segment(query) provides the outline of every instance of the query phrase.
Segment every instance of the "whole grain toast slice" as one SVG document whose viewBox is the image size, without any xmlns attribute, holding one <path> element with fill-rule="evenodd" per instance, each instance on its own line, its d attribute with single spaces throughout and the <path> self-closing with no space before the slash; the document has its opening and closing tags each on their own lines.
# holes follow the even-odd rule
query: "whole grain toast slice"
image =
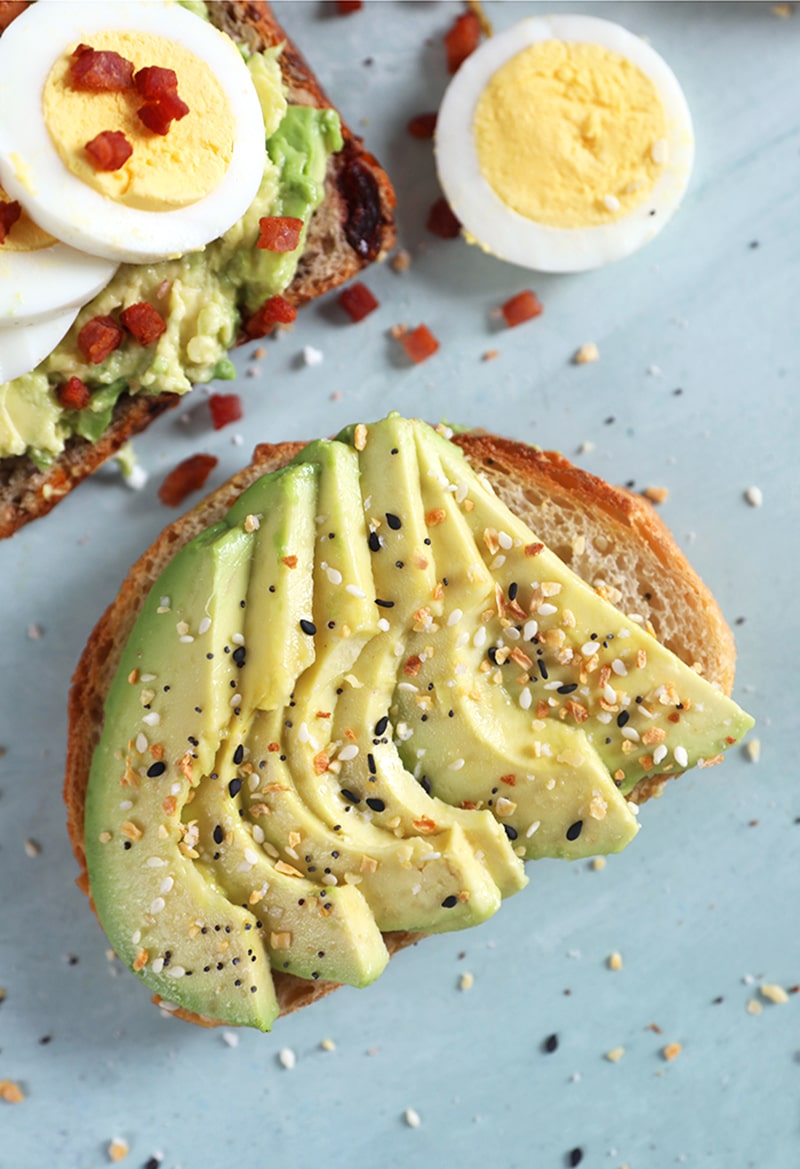
<svg viewBox="0 0 800 1169">
<path fill-rule="evenodd" d="M 342 122 L 343 150 L 329 159 L 324 200 L 310 221 L 305 250 L 286 298 L 298 307 L 351 279 L 368 264 L 383 257 L 395 242 L 393 214 L 395 195 L 387 175 L 349 127 Z M 63 497 L 161 414 L 177 404 L 181 397 L 175 394 L 122 395 L 116 406 L 111 424 L 96 444 L 73 435 L 61 456 L 48 469 L 40 470 L 27 455 L 0 460 L 0 538 L 11 536 L 23 525 L 49 512 Z M 290 104 L 333 108 L 310 67 L 279 25 L 265 0 L 217 0 L 208 7 L 213 24 L 254 51 L 282 44 L 281 66 Z M 28 5 L 22 0 L 0 0 L 0 33 Z"/>
<path fill-rule="evenodd" d="M 712 594 L 683 555 L 665 524 L 648 501 L 578 468 L 561 455 L 483 433 L 467 433 L 453 437 L 477 472 L 485 474 L 500 497 L 570 568 L 628 613 L 638 615 L 664 645 L 729 695 L 734 681 L 735 651 L 733 636 Z M 105 698 L 127 639 L 150 587 L 181 547 L 223 516 L 237 497 L 261 475 L 284 467 L 305 444 L 258 445 L 251 464 L 170 525 L 134 565 L 92 634 L 74 673 L 69 700 L 69 730 L 64 791 L 70 839 L 81 870 L 76 883 L 89 896 L 84 846 L 84 807 L 92 757 L 102 732 Z M 335 982 L 311 982 L 276 970 L 273 974 L 282 1015 L 298 1009 L 337 989 Z M 642 780 L 628 797 L 638 804 L 662 793 L 667 777 Z M 396 933 L 384 937 L 390 954 L 418 941 L 422 934 Z M 217 1023 L 178 1008 L 178 1016 L 210 1027 Z"/>
</svg>

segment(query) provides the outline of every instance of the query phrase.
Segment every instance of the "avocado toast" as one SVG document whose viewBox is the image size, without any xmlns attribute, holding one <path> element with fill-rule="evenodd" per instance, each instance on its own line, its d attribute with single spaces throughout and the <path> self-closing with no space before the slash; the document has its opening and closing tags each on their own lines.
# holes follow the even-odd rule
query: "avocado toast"
<svg viewBox="0 0 800 1169">
<path fill-rule="evenodd" d="M 226 2 L 190 5 L 241 46 L 251 62 L 265 64 L 258 72 L 266 90 L 277 60 L 287 112 L 267 144 L 271 162 L 281 175 L 277 200 L 260 207 L 259 215 L 290 215 L 304 220 L 298 252 L 280 256 L 265 278 L 253 281 L 248 269 L 258 225 L 251 223 L 240 239 L 228 232 L 191 263 L 167 261 L 169 271 L 124 264 L 106 290 L 85 306 L 68 336 L 36 371 L 0 387 L 0 537 L 12 535 L 21 525 L 48 512 L 62 497 L 164 411 L 174 406 L 193 383 L 234 372 L 225 358 L 225 347 L 245 338 L 244 327 L 261 297 L 279 294 L 292 310 L 342 283 L 387 251 L 394 241 L 393 190 L 384 172 L 346 125 L 342 124 L 298 50 L 286 37 L 266 3 Z M 199 306 L 216 306 L 223 328 L 216 328 L 214 360 L 197 363 L 187 358 L 187 346 L 179 347 L 164 363 L 159 355 L 144 366 L 129 339 L 101 365 L 86 367 L 76 342 L 79 329 L 92 315 L 115 316 L 121 305 L 136 301 L 153 302 L 160 288 L 186 283 L 189 296 L 175 299 L 175 320 L 200 316 Z M 56 392 L 61 381 L 77 372 L 93 395 L 88 407 L 78 410 L 62 409 Z M 25 3 L 0 6 L 0 33 L 25 9 Z M 197 337 L 208 339 L 201 326 Z M 260 252 L 259 266 L 268 254 Z"/>
<path fill-rule="evenodd" d="M 637 834 L 637 805 L 688 766 L 710 766 L 750 728 L 751 720 L 725 696 L 733 684 L 734 644 L 718 608 L 648 504 L 577 469 L 559 457 L 484 435 L 447 436 L 392 414 L 381 423 L 349 427 L 336 440 L 258 448 L 253 464 L 167 530 L 134 567 L 89 641 L 73 680 L 65 798 L 80 877 L 116 950 L 155 994 L 195 1021 L 241 1023 L 268 1030 L 277 1015 L 304 1005 L 342 982 L 363 986 L 377 977 L 391 953 L 426 933 L 476 925 L 527 882 L 521 862 L 548 855 L 571 859 L 620 850 Z"/>
</svg>

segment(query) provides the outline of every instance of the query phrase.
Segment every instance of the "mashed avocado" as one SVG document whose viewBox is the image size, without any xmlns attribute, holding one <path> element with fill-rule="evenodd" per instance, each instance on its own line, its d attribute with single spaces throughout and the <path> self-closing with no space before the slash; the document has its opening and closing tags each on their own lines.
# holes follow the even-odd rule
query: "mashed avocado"
<svg viewBox="0 0 800 1169">
<path fill-rule="evenodd" d="M 57 458 L 72 433 L 96 442 L 109 424 L 116 400 L 123 393 L 186 393 L 194 383 L 235 375 L 226 354 L 234 343 L 242 314 L 249 315 L 268 297 L 283 292 L 291 282 L 305 246 L 305 228 L 297 250 L 282 255 L 255 248 L 261 216 L 284 215 L 302 218 L 306 226 L 324 196 L 324 179 L 329 155 L 342 148 L 339 119 L 335 111 L 286 105 L 276 51 L 252 54 L 247 63 L 263 110 L 268 159 L 256 200 L 242 219 L 202 251 L 151 265 L 122 265 L 108 286 L 83 308 L 66 337 L 36 370 L 0 386 L 0 457 L 27 454 L 41 467 Z M 129 336 L 101 365 L 86 364 L 76 341 L 85 322 L 98 315 L 116 315 L 121 309 L 141 301 L 153 304 L 167 321 L 167 329 L 155 345 L 141 346 Z M 89 406 L 80 412 L 61 409 L 54 390 L 72 375 L 81 378 L 93 392 Z"/>
</svg>

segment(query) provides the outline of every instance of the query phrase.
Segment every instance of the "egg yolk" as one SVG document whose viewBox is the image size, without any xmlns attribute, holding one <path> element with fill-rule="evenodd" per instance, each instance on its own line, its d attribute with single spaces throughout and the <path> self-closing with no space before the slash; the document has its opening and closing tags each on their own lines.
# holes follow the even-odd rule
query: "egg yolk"
<svg viewBox="0 0 800 1169">
<path fill-rule="evenodd" d="M 92 34 L 90 41 L 92 49 L 114 51 L 133 62 L 136 71 L 148 65 L 173 69 L 178 79 L 178 94 L 191 111 L 179 121 L 173 121 L 166 135 L 153 134 L 136 116 L 144 101 L 135 89 L 118 92 L 85 92 L 74 87 L 69 78 L 72 44 L 50 70 L 43 92 L 43 114 L 47 130 L 62 161 L 74 175 L 108 198 L 132 208 L 150 211 L 169 211 L 194 204 L 218 187 L 234 154 L 235 120 L 226 95 L 209 65 L 174 40 L 143 32 L 108 31 Z M 87 143 L 104 131 L 123 131 L 133 149 L 132 157 L 117 171 L 97 171 L 84 151 Z"/>
<path fill-rule="evenodd" d="M 497 69 L 477 102 L 473 128 L 480 170 L 499 198 L 519 214 L 546 226 L 570 229 L 602 225 L 623 217 L 647 199 L 667 158 L 667 117 L 654 83 L 626 57 L 598 45 L 550 40 L 532 44 Z"/>
<path fill-rule="evenodd" d="M 18 220 L 10 228 L 0 249 L 1 253 L 16 252 L 30 252 L 51 246 L 57 242 L 54 238 L 35 224 L 23 209 Z M 0 185 L 0 202 L 8 203 L 12 201 Z"/>
</svg>

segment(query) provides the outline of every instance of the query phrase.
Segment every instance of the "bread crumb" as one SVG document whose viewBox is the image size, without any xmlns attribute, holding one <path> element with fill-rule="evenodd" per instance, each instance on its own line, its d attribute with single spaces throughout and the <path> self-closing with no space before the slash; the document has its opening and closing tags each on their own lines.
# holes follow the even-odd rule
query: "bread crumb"
<svg viewBox="0 0 800 1169">
<path fill-rule="evenodd" d="M 574 354 L 572 360 L 574 364 L 581 365 L 595 362 L 599 360 L 599 350 L 597 346 L 594 342 L 588 342 L 581 345 Z"/>
<path fill-rule="evenodd" d="M 129 1145 L 123 1138 L 115 1137 L 109 1144 L 107 1151 L 109 1160 L 116 1163 L 124 1159 L 129 1154 Z"/>
<path fill-rule="evenodd" d="M 642 494 L 654 504 L 659 504 L 665 502 L 669 494 L 669 489 L 662 486 L 648 486 L 643 490 Z"/>
<path fill-rule="evenodd" d="M 594 857 L 591 863 L 591 866 L 594 871 L 602 871 L 606 866 L 606 860 L 603 856 Z"/>
<path fill-rule="evenodd" d="M 759 739 L 755 738 L 748 741 L 745 745 L 745 753 L 750 762 L 758 763 L 760 759 L 761 749 L 761 744 Z"/>
<path fill-rule="evenodd" d="M 278 1054 L 278 1060 L 282 1067 L 288 1070 L 292 1070 L 296 1064 L 296 1056 L 294 1051 L 289 1048 L 282 1048 Z"/>
<path fill-rule="evenodd" d="M 335 401 L 340 401 L 343 396 L 342 392 L 338 390 L 334 390 L 330 395 L 330 400 Z"/>
<path fill-rule="evenodd" d="M 499 349 L 491 349 L 485 351 L 482 355 L 482 361 L 486 362 L 491 361 L 499 357 L 500 353 Z"/>
<path fill-rule="evenodd" d="M 330 1052 L 336 1050 L 336 1045 L 333 1039 L 329 1038 L 324 1038 L 320 1043 L 320 1048 L 325 1051 Z"/>
<path fill-rule="evenodd" d="M 623 960 L 621 954 L 615 951 L 611 953 L 607 961 L 608 968 L 613 971 L 620 971 L 623 967 Z"/>
<path fill-rule="evenodd" d="M 605 1053 L 605 1059 L 613 1063 L 619 1062 L 625 1054 L 625 1050 L 623 1046 L 618 1046 Z"/>
<path fill-rule="evenodd" d="M 755 508 L 762 506 L 763 502 L 763 494 L 761 488 L 755 485 L 748 488 L 744 493 L 744 498 L 749 505 Z"/>
<path fill-rule="evenodd" d="M 25 1101 L 25 1094 L 19 1084 L 10 1080 L 0 1080 L 0 1098 L 7 1103 L 16 1104 Z"/>
<path fill-rule="evenodd" d="M 471 989 L 474 984 L 474 975 L 470 972 L 464 972 L 459 979 L 459 989 L 462 991 L 467 991 Z"/>
<path fill-rule="evenodd" d="M 411 267 L 411 254 L 405 249 L 400 248 L 395 252 L 390 261 L 390 266 L 396 273 L 404 273 Z"/>
<path fill-rule="evenodd" d="M 775 1004 L 784 1004 L 789 1001 L 789 996 L 782 986 L 775 984 L 764 984 L 759 987 L 762 997 Z"/>
<path fill-rule="evenodd" d="M 411 1128 L 418 1128 L 421 1124 L 421 1118 L 418 1112 L 412 1108 L 407 1108 L 403 1114 L 403 1118 L 407 1126 Z"/>
<path fill-rule="evenodd" d="M 666 1045 L 662 1050 L 662 1057 L 669 1062 L 674 1060 L 682 1051 L 682 1046 L 680 1043 L 674 1042 Z"/>
<path fill-rule="evenodd" d="M 749 999 L 746 1005 L 747 1012 L 753 1015 L 759 1015 L 763 1009 L 762 1004 L 755 999 Z"/>
</svg>

